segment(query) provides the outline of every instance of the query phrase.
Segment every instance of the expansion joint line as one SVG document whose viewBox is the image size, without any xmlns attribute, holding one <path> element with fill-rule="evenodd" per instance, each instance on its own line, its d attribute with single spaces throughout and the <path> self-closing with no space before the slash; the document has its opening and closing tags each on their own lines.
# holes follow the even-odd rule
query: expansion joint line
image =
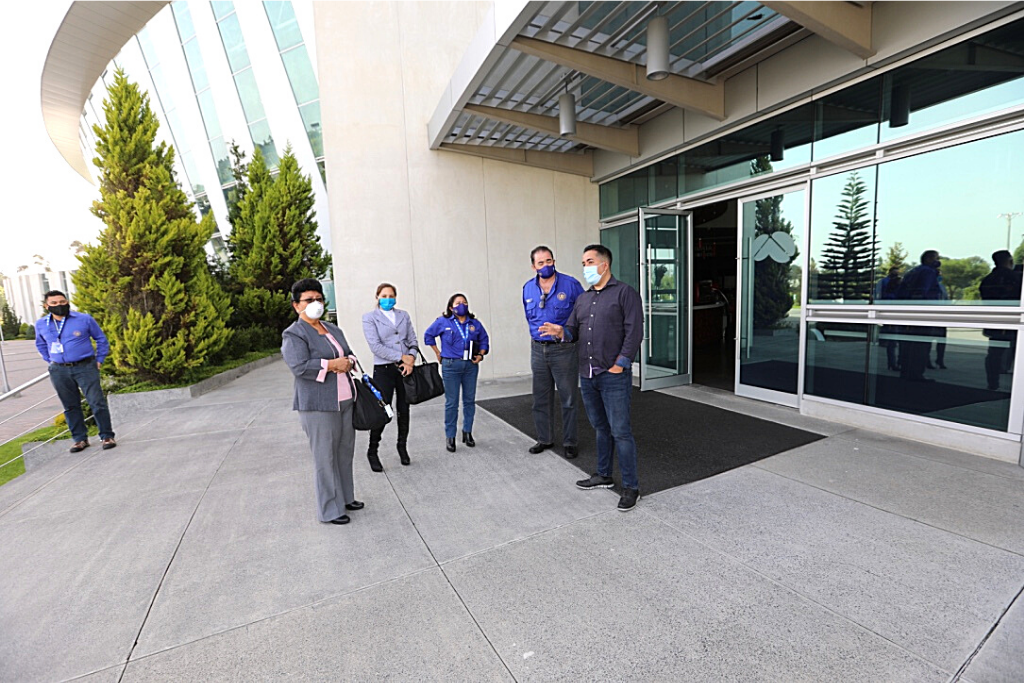
<svg viewBox="0 0 1024 683">
<path fill-rule="evenodd" d="M 386 470 L 384 474 L 398 501 L 424 546 L 442 575 L 457 597 L 465 610 L 508 674 L 512 679 L 518 683 L 518 680 L 485 631 L 461 595 L 448 576 L 444 567 L 440 564 L 426 540 L 415 523 Z"/>
<path fill-rule="evenodd" d="M 1005 616 L 1013 606 L 1024 594 L 1024 586 L 1021 588 L 1002 611 L 992 626 L 981 640 L 976 648 L 967 658 L 951 679 L 951 683 L 959 681 L 975 658 L 980 652 L 989 639 L 1001 624 Z"/>
</svg>

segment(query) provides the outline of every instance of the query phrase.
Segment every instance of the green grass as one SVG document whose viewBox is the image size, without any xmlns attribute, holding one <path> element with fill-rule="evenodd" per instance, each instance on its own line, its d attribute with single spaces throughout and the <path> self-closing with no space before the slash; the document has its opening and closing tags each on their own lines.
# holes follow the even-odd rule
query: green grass
<svg viewBox="0 0 1024 683">
<path fill-rule="evenodd" d="M 56 437 L 56 440 L 68 440 L 72 437 L 63 425 L 44 427 L 17 438 L 10 442 L 0 446 L 0 464 L 6 463 L 22 453 L 22 443 L 33 442 L 44 442 Z M 24 459 L 20 458 L 9 464 L 0 468 L 0 486 L 19 476 L 25 472 Z M 97 436 L 98 432 L 96 426 L 89 426 L 89 436 Z"/>
<path fill-rule="evenodd" d="M 186 387 L 224 372 L 277 353 L 278 348 L 250 352 L 239 358 L 230 360 L 218 365 L 206 366 L 199 369 L 180 382 L 176 383 L 164 384 L 148 381 L 136 382 L 120 386 L 108 393 L 117 394 L 154 391 L 166 389 Z"/>
</svg>

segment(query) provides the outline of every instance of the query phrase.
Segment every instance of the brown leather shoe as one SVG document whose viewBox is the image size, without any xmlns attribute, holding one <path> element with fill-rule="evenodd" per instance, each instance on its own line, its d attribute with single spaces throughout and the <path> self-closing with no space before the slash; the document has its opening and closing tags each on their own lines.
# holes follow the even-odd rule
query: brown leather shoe
<svg viewBox="0 0 1024 683">
<path fill-rule="evenodd" d="M 102 450 L 108 450 L 116 447 L 117 444 L 113 437 L 102 441 Z"/>
<path fill-rule="evenodd" d="M 77 453 L 82 451 L 90 445 L 87 439 L 86 440 L 75 442 L 73 446 L 68 451 L 72 453 Z"/>
</svg>

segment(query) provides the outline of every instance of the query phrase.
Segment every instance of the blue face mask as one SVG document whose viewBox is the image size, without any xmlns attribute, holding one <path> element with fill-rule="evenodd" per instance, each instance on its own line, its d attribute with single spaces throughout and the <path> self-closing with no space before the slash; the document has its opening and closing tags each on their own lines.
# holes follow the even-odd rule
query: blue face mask
<svg viewBox="0 0 1024 683">
<path fill-rule="evenodd" d="M 583 271 L 583 275 L 584 279 L 589 285 L 593 286 L 599 283 L 602 277 L 598 272 L 598 266 L 584 266 Z"/>
<path fill-rule="evenodd" d="M 396 299 L 392 297 L 393 298 L 380 298 L 379 301 L 380 308 L 385 311 L 391 311 L 394 307 L 396 303 Z"/>
<path fill-rule="evenodd" d="M 555 265 L 544 265 L 538 272 L 539 276 L 544 279 L 551 278 L 555 273 Z"/>
<path fill-rule="evenodd" d="M 461 317 L 466 315 L 468 312 L 468 307 L 465 303 L 461 303 L 454 306 L 452 310 L 456 315 Z"/>
</svg>

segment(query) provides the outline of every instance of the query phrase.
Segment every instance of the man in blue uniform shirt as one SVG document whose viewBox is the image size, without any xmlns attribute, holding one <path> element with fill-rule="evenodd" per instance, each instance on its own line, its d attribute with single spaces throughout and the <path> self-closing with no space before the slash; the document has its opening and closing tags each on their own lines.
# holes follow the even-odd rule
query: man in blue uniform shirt
<svg viewBox="0 0 1024 683">
<path fill-rule="evenodd" d="M 49 313 L 35 323 L 36 347 L 42 357 L 49 365 L 50 378 L 63 406 L 67 424 L 74 440 L 70 453 L 78 453 L 89 446 L 87 429 L 81 405 L 80 390 L 89 402 L 98 427 L 103 450 L 116 447 L 108 406 L 100 385 L 99 367 L 110 351 L 106 336 L 92 317 L 82 312 L 71 312 L 65 293 L 53 289 L 44 295 L 44 302 Z"/>
<path fill-rule="evenodd" d="M 553 446 L 554 394 L 556 387 L 561 406 L 564 454 L 569 460 L 578 455 L 578 438 L 576 389 L 579 383 L 577 365 L 577 347 L 575 343 L 564 343 L 540 332 L 540 327 L 546 323 L 564 325 L 572 311 L 577 298 L 584 291 L 580 283 L 573 277 L 556 271 L 553 253 L 547 246 L 538 246 L 531 253 L 531 260 L 535 275 L 523 286 L 523 304 L 531 338 L 531 355 L 533 414 L 538 442 L 529 448 L 530 453 L 537 454 Z"/>
</svg>

